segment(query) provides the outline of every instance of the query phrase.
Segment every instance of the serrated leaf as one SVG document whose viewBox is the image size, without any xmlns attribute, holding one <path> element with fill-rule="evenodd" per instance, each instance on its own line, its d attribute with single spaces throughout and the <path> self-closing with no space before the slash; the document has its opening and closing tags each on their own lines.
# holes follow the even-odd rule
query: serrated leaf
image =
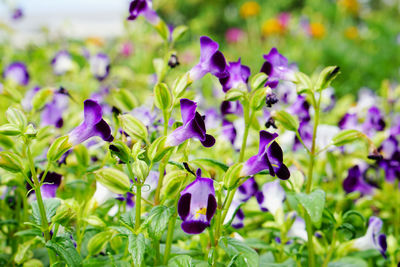
<svg viewBox="0 0 400 267">
<path fill-rule="evenodd" d="M 120 217 L 121 221 L 127 225 L 133 228 L 135 227 L 135 209 L 131 209 L 131 210 L 127 212 L 122 214 Z"/>
<path fill-rule="evenodd" d="M 329 262 L 328 267 L 368 267 L 368 264 L 363 259 L 352 257 L 345 257 L 333 262 Z"/>
<path fill-rule="evenodd" d="M 134 265 L 136 266 L 140 266 L 144 258 L 145 248 L 145 240 L 143 234 L 141 234 L 135 235 L 131 233 L 129 236 L 129 243 L 128 250 L 132 257 Z"/>
<path fill-rule="evenodd" d="M 246 244 L 236 239 L 228 237 L 224 237 L 220 239 L 219 244 L 227 253 L 231 258 L 238 254 L 239 254 L 244 257 L 243 258 L 243 262 L 245 264 L 241 266 L 255 267 L 259 266 L 259 256 L 255 250 L 251 248 Z"/>
<path fill-rule="evenodd" d="M 70 267 L 77 267 L 82 265 L 82 261 L 81 257 L 74 246 L 73 242 L 72 241 L 69 237 L 58 236 L 50 240 L 46 243 L 46 247 L 51 249 L 57 253 L 67 264 Z"/>
<path fill-rule="evenodd" d="M 153 208 L 152 208 L 145 222 L 148 228 L 149 235 L 154 239 L 159 240 L 162 236 L 168 225 L 169 220 L 172 214 L 171 209 L 165 206 L 157 206 Z"/>
<path fill-rule="evenodd" d="M 60 199 L 54 198 L 50 198 L 48 199 L 44 199 L 43 201 L 47 219 L 47 221 L 51 221 L 51 219 L 56 213 L 57 208 L 58 208 L 61 203 Z M 37 201 L 35 201 L 31 203 L 32 207 L 32 217 L 35 224 L 40 225 L 41 225 L 41 217 L 39 207 Z"/>
<path fill-rule="evenodd" d="M 186 255 L 181 255 L 171 258 L 168 262 L 168 267 L 189 267 L 193 266 L 192 258 L 190 256 Z"/>
<path fill-rule="evenodd" d="M 325 200 L 325 193 L 322 189 L 318 189 L 309 194 L 302 193 L 298 193 L 296 196 L 297 199 L 300 203 L 306 210 L 310 217 L 312 222 L 315 224 L 319 224 L 321 221 L 324 208 Z"/>
</svg>

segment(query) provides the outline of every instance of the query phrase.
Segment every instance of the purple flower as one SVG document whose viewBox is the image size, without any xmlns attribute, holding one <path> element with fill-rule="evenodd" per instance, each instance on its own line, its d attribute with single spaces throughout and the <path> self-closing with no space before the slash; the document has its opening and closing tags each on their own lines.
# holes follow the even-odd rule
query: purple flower
<svg viewBox="0 0 400 267">
<path fill-rule="evenodd" d="M 29 82 L 30 77 L 25 64 L 21 62 L 14 62 L 9 65 L 6 68 L 3 73 L 3 78 L 12 80 L 14 82 L 24 86 L 28 84 Z"/>
<path fill-rule="evenodd" d="M 346 113 L 339 122 L 338 124 L 339 128 L 343 130 L 344 129 L 357 129 L 358 127 L 358 121 L 357 114 Z"/>
<path fill-rule="evenodd" d="M 62 180 L 62 175 L 59 174 L 55 172 L 48 172 L 45 178 L 42 182 L 43 184 L 40 189 L 41 189 L 41 194 L 43 199 L 51 198 L 55 198 L 57 189 L 60 185 Z M 32 188 L 28 183 L 26 186 L 28 191 L 32 189 Z M 42 178 L 44 173 L 42 172 L 40 175 L 40 181 Z M 36 199 L 36 195 L 34 193 L 34 199 Z M 29 191 L 33 193 L 35 192 L 31 191 Z"/>
<path fill-rule="evenodd" d="M 255 177 L 251 177 L 238 187 L 238 189 L 235 194 L 234 199 L 241 202 L 245 202 L 251 198 L 253 196 L 255 196 L 258 191 L 258 186 L 254 178 Z"/>
<path fill-rule="evenodd" d="M 105 141 L 112 141 L 113 137 L 111 134 L 111 129 L 109 125 L 104 120 L 102 117 L 102 110 L 100 105 L 95 101 L 89 99 L 84 101 L 84 120 L 79 126 L 72 130 L 69 134 L 69 141 L 72 145 L 76 145 L 83 142 L 88 139 L 94 136 L 99 136 Z"/>
<path fill-rule="evenodd" d="M 181 196 L 178 202 L 178 213 L 183 222 L 182 222 L 181 226 L 184 231 L 189 234 L 198 234 L 203 232 L 205 228 L 210 226 L 210 222 L 217 208 L 217 203 L 215 197 L 215 193 L 212 179 L 208 178 L 202 178 L 200 169 L 198 169 L 195 181 L 190 184 L 181 192 Z"/>
<path fill-rule="evenodd" d="M 313 127 L 310 121 L 302 120 L 299 125 L 299 129 L 298 129 L 300 136 L 304 143 L 307 148 L 310 149 L 312 144 L 313 131 Z M 295 140 L 293 146 L 293 150 L 296 151 L 299 149 L 303 148 L 303 146 L 297 136 L 295 136 Z"/>
<path fill-rule="evenodd" d="M 142 15 L 143 16 L 147 19 L 147 21 L 153 25 L 157 25 L 158 24 L 160 20 L 157 14 L 152 8 L 152 1 L 150 0 L 135 0 L 130 3 L 129 10 L 130 15 L 128 16 L 127 20 L 135 20 L 138 16 Z"/>
<path fill-rule="evenodd" d="M 237 133 L 236 129 L 235 128 L 233 123 L 225 119 L 222 122 L 222 131 L 223 137 L 224 137 L 229 140 L 232 145 L 234 144 L 236 139 Z"/>
<path fill-rule="evenodd" d="M 364 179 L 363 177 L 363 173 L 361 171 L 359 166 L 357 165 L 356 165 L 349 169 L 347 178 L 343 181 L 343 186 L 344 190 L 348 193 L 356 191 L 359 191 L 361 194 L 368 195 L 372 194 L 375 190 L 375 188 L 367 183 Z"/>
<path fill-rule="evenodd" d="M 63 116 L 62 118 L 63 113 L 68 107 L 69 99 L 68 95 L 65 94 L 60 92 L 56 92 L 53 97 L 52 101 L 50 103 L 46 104 L 44 108 L 41 113 L 41 125 L 45 126 L 46 125 L 53 125 L 58 128 L 61 128 L 63 125 Z"/>
<path fill-rule="evenodd" d="M 378 217 L 372 216 L 369 220 L 368 228 L 366 234 L 362 237 L 358 238 L 354 240 L 353 247 L 357 249 L 362 251 L 365 250 L 374 249 L 378 250 L 386 259 L 386 255 L 385 255 L 387 247 L 386 239 L 386 235 L 384 234 L 380 234 L 381 229 L 383 224 L 382 220 Z"/>
<path fill-rule="evenodd" d="M 274 180 L 276 181 L 269 182 L 264 184 L 261 191 L 257 192 L 256 197 L 262 211 L 269 211 L 275 216 L 278 210 L 282 210 L 283 212 L 283 203 L 286 197 L 285 191 L 284 190 L 280 184 L 280 180 Z"/>
<path fill-rule="evenodd" d="M 16 8 L 15 10 L 14 8 L 12 15 L 12 19 L 16 21 L 16 20 L 20 20 L 23 17 L 24 13 L 23 15 L 23 10 L 20 8 Z"/>
<path fill-rule="evenodd" d="M 225 77 L 219 79 L 219 80 L 222 86 L 224 92 L 226 92 L 232 88 L 237 88 L 241 85 L 245 87 L 247 86 L 248 79 L 251 73 L 250 72 L 250 68 L 246 66 L 241 64 L 241 59 L 239 58 L 237 62 L 229 62 L 229 64 L 226 69 L 227 73 L 229 74 Z"/>
<path fill-rule="evenodd" d="M 192 81 L 198 80 L 199 79 L 209 72 L 218 78 L 225 78 L 228 74 L 226 70 L 226 63 L 225 58 L 222 53 L 218 50 L 219 46 L 217 42 L 215 42 L 210 38 L 206 36 L 202 36 L 200 39 L 200 59 L 199 63 L 192 68 L 189 73 L 189 76 Z"/>
<path fill-rule="evenodd" d="M 395 136 L 392 135 L 382 143 L 378 150 L 382 153 L 383 157 L 377 161 L 379 167 L 383 169 L 385 173 L 386 180 L 390 182 L 394 182 L 396 178 L 400 180 L 400 150 L 398 146 L 398 142 Z"/>
<path fill-rule="evenodd" d="M 270 50 L 269 55 L 264 55 L 264 59 L 266 60 L 261 68 L 260 72 L 263 72 L 269 76 L 266 86 L 268 86 L 272 88 L 276 88 L 280 80 L 293 81 L 295 80 L 295 73 L 292 67 L 288 65 L 288 60 L 282 55 L 278 51 L 275 47 Z"/>
<path fill-rule="evenodd" d="M 297 216 L 296 216 L 294 221 L 291 227 L 287 233 L 287 237 L 292 238 L 299 238 L 307 242 L 308 238 L 306 230 L 306 226 L 305 222 L 301 217 Z"/>
<path fill-rule="evenodd" d="M 109 74 L 110 68 L 110 60 L 108 56 L 106 54 L 102 53 L 98 53 L 97 55 L 91 57 L 90 60 L 90 68 L 92 73 L 99 81 L 103 81 Z"/>
<path fill-rule="evenodd" d="M 186 140 L 191 138 L 195 138 L 200 140 L 204 147 L 210 147 L 214 145 L 215 141 L 214 137 L 210 135 L 206 134 L 206 130 L 204 121 L 204 117 L 203 117 L 196 111 L 197 105 L 195 102 L 188 99 L 180 99 L 181 110 L 181 114 L 183 122 L 183 125 L 174 130 L 171 134 L 169 134 L 166 140 L 166 146 L 176 146 L 182 143 Z"/>
<path fill-rule="evenodd" d="M 369 135 L 373 134 L 376 131 L 380 131 L 384 130 L 386 124 L 383 118 L 383 115 L 377 106 L 372 106 L 368 111 L 366 115 L 365 121 L 362 126 L 365 132 Z"/>
<path fill-rule="evenodd" d="M 122 202 L 126 201 L 126 206 L 128 210 L 133 208 L 135 203 L 134 202 L 134 195 L 132 193 L 128 192 L 127 193 L 126 195 L 118 195 L 118 197 L 116 197 L 116 199 Z"/>
<path fill-rule="evenodd" d="M 36 94 L 41 88 L 37 86 L 29 90 L 25 93 L 25 97 L 22 99 L 21 104 L 24 110 L 26 111 L 30 111 L 32 108 L 32 100 L 33 98 Z"/>
<path fill-rule="evenodd" d="M 297 99 L 289 109 L 289 113 L 296 114 L 298 117 L 300 122 L 301 121 L 309 121 L 310 119 L 310 111 L 309 113 L 310 108 L 310 104 L 309 104 L 304 96 L 298 95 Z"/>
<path fill-rule="evenodd" d="M 225 116 L 229 114 L 233 114 L 236 115 L 241 116 L 243 112 L 243 108 L 240 102 L 241 101 L 223 101 L 221 104 L 220 110 L 222 115 Z"/>
<path fill-rule="evenodd" d="M 54 74 L 57 75 L 62 75 L 67 72 L 71 70 L 73 67 L 73 60 L 72 62 L 71 56 L 68 51 L 64 50 L 61 50 L 55 55 L 51 62 L 53 69 Z"/>
<path fill-rule="evenodd" d="M 283 162 L 283 153 L 281 148 L 277 142 L 273 140 L 278 136 L 277 132 L 272 134 L 264 130 L 260 132 L 260 139 L 259 150 L 258 154 L 252 157 L 245 162 L 241 171 L 241 176 L 248 176 L 256 174 L 261 171 L 268 169 L 271 176 L 276 176 L 281 179 L 285 180 L 290 177 L 290 173 L 287 167 Z"/>
</svg>

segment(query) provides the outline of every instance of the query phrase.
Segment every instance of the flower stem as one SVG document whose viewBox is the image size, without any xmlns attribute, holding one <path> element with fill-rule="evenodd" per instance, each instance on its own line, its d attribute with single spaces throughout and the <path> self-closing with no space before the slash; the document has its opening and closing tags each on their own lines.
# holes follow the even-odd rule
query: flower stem
<svg viewBox="0 0 400 267">
<path fill-rule="evenodd" d="M 331 244 L 329 250 L 325 259 L 323 263 L 322 267 L 327 267 L 329 263 L 331 257 L 334 251 L 336 243 L 336 229 L 333 231 Z"/>
<path fill-rule="evenodd" d="M 164 178 L 165 167 L 166 163 L 165 162 L 164 163 L 165 157 L 161 163 L 160 162 L 159 171 L 159 178 L 157 186 L 155 193 L 154 200 L 154 205 L 158 205 L 160 202 L 160 195 L 163 182 Z"/>
<path fill-rule="evenodd" d="M 142 185 L 138 183 L 136 185 L 136 193 L 135 210 L 135 231 L 136 231 L 140 228 L 141 220 L 141 189 Z"/>
<path fill-rule="evenodd" d="M 168 262 L 171 249 L 175 227 L 177 217 L 177 213 L 175 212 L 173 216 L 171 218 L 168 225 L 168 229 L 165 247 L 164 260 L 164 265 L 167 265 Z"/>
<path fill-rule="evenodd" d="M 42 227 L 42 231 L 44 235 L 45 239 L 46 242 L 50 240 L 50 236 L 49 227 L 46 214 L 45 208 L 40 189 L 41 185 L 38 179 L 33 159 L 28 141 L 26 144 L 27 146 L 27 155 L 30 167 L 36 197 L 40 213 Z M 55 255 L 52 250 L 48 248 L 48 250 L 50 265 L 55 262 Z M 47 174 L 49 168 L 49 164 L 46 169 L 45 174 Z M 43 176 L 42 180 L 44 180 L 46 176 Z"/>
<path fill-rule="evenodd" d="M 244 114 L 244 119 L 245 127 L 242 142 L 239 159 L 239 162 L 242 162 L 244 158 L 246 146 L 247 144 L 247 140 L 249 132 L 250 125 L 252 121 L 254 116 L 254 111 L 250 116 L 249 114 L 249 110 L 248 106 L 244 104 L 243 106 Z"/>
</svg>

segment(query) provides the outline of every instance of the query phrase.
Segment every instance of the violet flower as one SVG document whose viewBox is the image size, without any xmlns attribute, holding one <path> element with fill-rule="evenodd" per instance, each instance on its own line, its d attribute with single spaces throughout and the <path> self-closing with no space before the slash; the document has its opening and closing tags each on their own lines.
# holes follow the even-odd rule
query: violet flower
<svg viewBox="0 0 400 267">
<path fill-rule="evenodd" d="M 200 59 L 199 63 L 190 70 L 189 75 L 190 80 L 194 81 L 202 78 L 205 74 L 210 73 L 219 78 L 223 78 L 229 74 L 226 70 L 226 63 L 225 58 L 222 53 L 218 50 L 219 46 L 217 42 L 214 41 L 210 38 L 206 36 L 202 36 L 200 39 Z"/>
<path fill-rule="evenodd" d="M 294 221 L 291 227 L 287 233 L 287 237 L 292 238 L 299 238 L 305 241 L 309 240 L 308 239 L 305 222 L 301 217 L 297 216 L 296 216 Z"/>
<path fill-rule="evenodd" d="M 362 251 L 365 250 L 374 249 L 378 250 L 386 259 L 386 255 L 385 255 L 387 247 L 386 239 L 386 235 L 384 234 L 380 234 L 381 229 L 383 224 L 382 220 L 377 217 L 374 216 L 370 217 L 367 231 L 365 235 L 361 237 L 354 240 L 353 247 L 357 249 Z"/>
<path fill-rule="evenodd" d="M 220 110 L 222 115 L 225 116 L 229 114 L 233 114 L 239 116 L 241 116 L 243 113 L 243 108 L 240 102 L 241 101 L 223 101 L 221 104 Z"/>
<path fill-rule="evenodd" d="M 64 50 L 61 50 L 55 55 L 51 62 L 52 68 L 53 66 L 53 71 L 55 75 L 62 75 L 69 71 L 73 68 L 73 62 L 71 56 L 68 51 Z"/>
<path fill-rule="evenodd" d="M 99 81 L 103 81 L 109 74 L 110 68 L 110 60 L 108 56 L 106 54 L 102 53 L 98 53 L 97 55 L 91 57 L 90 60 L 90 68 L 92 73 Z"/>
<path fill-rule="evenodd" d="M 362 126 L 365 132 L 369 135 L 373 134 L 376 131 L 380 131 L 384 130 L 386 123 L 385 125 L 384 117 L 379 108 L 375 106 L 372 106 L 372 107 L 368 109 L 365 120 Z"/>
<path fill-rule="evenodd" d="M 348 193 L 352 192 L 357 191 L 364 195 L 369 195 L 374 193 L 375 189 L 375 188 L 367 183 L 364 179 L 363 174 L 358 165 L 356 165 L 349 169 L 347 178 L 343 181 L 343 186 L 344 190 Z"/>
<path fill-rule="evenodd" d="M 137 17 L 141 15 L 145 17 L 148 22 L 153 25 L 157 25 L 160 21 L 160 19 L 157 14 L 152 8 L 152 1 L 150 0 L 135 0 L 130 3 L 129 10 L 129 14 L 130 14 L 127 19 L 128 20 L 136 20 Z"/>
<path fill-rule="evenodd" d="M 282 210 L 283 212 L 283 203 L 286 197 L 285 191 L 281 185 L 279 180 L 274 180 L 276 181 L 269 182 L 264 184 L 261 191 L 257 192 L 256 197 L 262 211 L 267 211 L 271 212 L 274 216 L 276 215 L 278 210 Z"/>
<path fill-rule="evenodd" d="M 278 51 L 275 47 L 270 50 L 269 55 L 264 55 L 265 62 L 264 62 L 260 72 L 263 72 L 269 76 L 266 86 L 268 86 L 272 88 L 276 88 L 280 80 L 293 81 L 295 80 L 295 73 L 292 67 L 288 65 L 288 60 L 282 55 Z"/>
<path fill-rule="evenodd" d="M 195 138 L 200 140 L 203 146 L 210 147 L 214 145 L 215 141 L 214 137 L 210 135 L 206 134 L 206 130 L 205 126 L 204 119 L 196 110 L 197 106 L 197 103 L 188 99 L 180 99 L 181 110 L 181 114 L 183 122 L 183 125 L 174 130 L 172 133 L 167 136 L 166 142 L 166 146 L 176 146 L 191 138 Z"/>
<path fill-rule="evenodd" d="M 189 234 L 198 234 L 203 232 L 210 224 L 211 220 L 215 213 L 217 207 L 217 203 L 215 197 L 215 192 L 212 179 L 208 178 L 202 178 L 200 169 L 198 168 L 195 181 L 190 184 L 181 192 L 181 196 L 178 202 L 178 213 L 183 222 L 182 221 L 181 227 L 183 231 Z"/>
<path fill-rule="evenodd" d="M 44 173 L 42 172 L 39 177 L 42 183 L 43 183 L 41 187 L 41 192 L 42 198 L 46 199 L 51 198 L 55 198 L 57 189 L 60 185 L 62 180 L 62 175 L 59 174 L 55 172 L 49 172 L 47 173 L 45 178 L 42 182 L 42 179 Z M 26 186 L 28 191 L 32 189 L 32 188 L 29 183 Z M 33 195 L 33 199 L 37 199 L 34 191 L 30 191 Z"/>
<path fill-rule="evenodd" d="M 94 136 L 99 136 L 105 141 L 112 141 L 113 137 L 111 134 L 111 129 L 109 125 L 104 120 L 102 117 L 102 110 L 100 105 L 95 101 L 89 99 L 84 101 L 84 121 L 78 126 L 69 133 L 69 141 L 72 145 L 76 145 L 83 142 L 88 139 Z"/>
<path fill-rule="evenodd" d="M 9 65 L 6 68 L 3 73 L 3 78 L 5 79 L 9 79 L 18 84 L 24 86 L 28 84 L 29 82 L 30 76 L 27 70 L 27 68 L 25 64 L 21 62 L 14 62 Z"/>
<path fill-rule="evenodd" d="M 122 202 L 126 201 L 126 206 L 127 210 L 129 210 L 133 208 L 135 204 L 134 201 L 134 195 L 132 193 L 128 192 L 127 193 L 126 195 L 118 195 L 118 197 L 116 197 L 116 199 Z"/>
<path fill-rule="evenodd" d="M 400 179 L 400 150 L 398 146 L 398 142 L 395 136 L 392 135 L 382 143 L 378 150 L 383 154 L 383 158 L 377 161 L 379 167 L 385 171 L 385 176 L 387 181 L 392 182 L 396 179 Z"/>
<path fill-rule="evenodd" d="M 225 119 L 222 122 L 222 131 L 223 137 L 224 137 L 228 140 L 229 140 L 232 145 L 234 144 L 236 139 L 237 133 L 236 129 L 235 128 L 233 123 Z"/>
<path fill-rule="evenodd" d="M 250 74 L 250 68 L 247 66 L 241 64 L 241 59 L 239 58 L 237 62 L 229 62 L 229 65 L 225 68 L 228 73 L 228 75 L 227 76 L 219 79 L 220 82 L 222 86 L 223 91 L 226 92 L 232 88 L 238 88 L 242 86 L 246 87 Z"/>
<path fill-rule="evenodd" d="M 68 107 L 69 101 L 69 97 L 65 94 L 60 92 L 56 92 L 53 97 L 52 101 L 46 104 L 44 108 L 41 113 L 41 125 L 45 126 L 46 125 L 53 125 L 57 128 L 61 128 L 63 125 L 63 116 L 62 118 L 63 113 Z"/>
<path fill-rule="evenodd" d="M 36 94 L 41 88 L 37 86 L 36 86 L 26 92 L 24 97 L 21 101 L 21 104 L 24 110 L 26 111 L 30 111 L 32 108 L 32 100 L 33 98 Z"/>
<path fill-rule="evenodd" d="M 12 15 L 12 19 L 15 21 L 20 20 L 22 18 L 24 14 L 23 15 L 23 10 L 20 8 L 16 8 L 15 10 L 14 8 Z"/>
<path fill-rule="evenodd" d="M 260 131 L 260 139 L 259 150 L 258 154 L 252 157 L 245 162 L 241 171 L 241 176 L 248 176 L 256 174 L 261 171 L 268 169 L 271 176 L 276 176 L 281 179 L 285 180 L 290 177 L 290 173 L 287 167 L 283 162 L 283 153 L 281 148 L 277 142 L 272 140 L 279 136 L 276 132 L 272 134 L 264 130 Z"/>
<path fill-rule="evenodd" d="M 309 121 L 310 119 L 310 104 L 309 104 L 304 96 L 298 95 L 297 99 L 296 100 L 290 107 L 288 111 L 290 112 L 288 113 L 296 114 L 299 119 L 299 121 Z"/>
</svg>

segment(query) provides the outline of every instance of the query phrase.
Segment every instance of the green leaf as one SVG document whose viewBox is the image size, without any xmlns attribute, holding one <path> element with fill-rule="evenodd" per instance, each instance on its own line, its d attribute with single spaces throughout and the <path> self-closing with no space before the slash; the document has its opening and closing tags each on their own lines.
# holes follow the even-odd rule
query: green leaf
<svg viewBox="0 0 400 267">
<path fill-rule="evenodd" d="M 332 139 L 333 144 L 336 146 L 342 146 L 346 144 L 354 142 L 361 139 L 362 138 L 366 138 L 365 134 L 357 130 L 351 129 L 347 129 L 349 130 L 344 130 L 335 135 Z"/>
<path fill-rule="evenodd" d="M 19 231 L 14 234 L 14 236 L 21 236 L 25 237 L 30 236 L 37 236 L 41 237 L 42 236 L 42 232 L 38 229 L 29 229 L 25 230 Z"/>
<path fill-rule="evenodd" d="M 188 29 L 188 27 L 184 25 L 179 25 L 181 26 L 177 26 L 173 31 L 172 34 L 172 38 L 173 42 L 175 42 L 182 38 L 182 37 L 186 32 Z"/>
<path fill-rule="evenodd" d="M 151 238 L 158 240 L 160 240 L 162 236 L 168 225 L 169 220 L 172 214 L 172 213 L 171 209 L 165 206 L 157 206 L 153 208 L 152 208 L 145 222 L 146 226 L 147 224 L 149 234 Z"/>
<path fill-rule="evenodd" d="M 58 208 L 61 203 L 60 199 L 55 198 L 51 198 L 49 199 L 44 199 L 43 201 L 47 219 L 47 221 L 51 221 L 51 219 L 56 213 L 57 208 Z M 37 201 L 35 201 L 31 203 L 32 207 L 32 215 L 34 223 L 38 225 L 41 225 L 41 217 L 39 207 Z"/>
<path fill-rule="evenodd" d="M 74 246 L 74 245 L 69 237 L 59 236 L 58 236 L 50 240 L 46 243 L 46 247 L 51 249 L 54 251 L 66 262 L 69 267 L 73 267 L 80 266 L 82 265 L 82 261 L 81 257 Z"/>
<path fill-rule="evenodd" d="M 125 213 L 124 213 L 120 216 L 120 220 L 127 225 L 133 228 L 135 227 L 135 209 L 131 209 L 131 210 Z"/>
<path fill-rule="evenodd" d="M 192 163 L 197 163 L 206 165 L 210 166 L 217 167 L 226 172 L 229 168 L 229 166 L 221 162 L 214 159 L 206 158 L 200 158 L 189 161 Z"/>
<path fill-rule="evenodd" d="M 325 200 L 325 193 L 322 189 L 318 189 L 309 194 L 301 193 L 297 193 L 296 197 L 300 203 L 306 210 L 310 217 L 312 222 L 318 225 L 321 221 L 324 208 Z"/>
<path fill-rule="evenodd" d="M 140 266 L 144 258 L 145 248 L 145 239 L 142 233 L 135 235 L 131 233 L 129 236 L 129 243 L 128 250 L 132 257 L 134 265 L 136 266 Z"/>
<path fill-rule="evenodd" d="M 243 258 L 242 262 L 244 264 L 239 266 L 242 266 L 255 267 L 259 266 L 259 256 L 255 250 L 251 248 L 246 244 L 236 239 L 228 237 L 224 237 L 220 239 L 219 243 L 220 247 L 224 249 L 231 258 L 238 254 L 240 254 Z"/>
<path fill-rule="evenodd" d="M 294 131 L 296 132 L 299 128 L 299 123 L 298 119 L 287 112 L 283 110 L 279 110 L 281 111 L 277 111 L 275 114 L 271 115 L 273 116 L 275 120 L 279 121 L 285 129 L 289 130 Z"/>
<path fill-rule="evenodd" d="M 352 257 L 344 257 L 334 262 L 330 262 L 328 265 L 328 267 L 368 267 L 368 264 L 363 259 Z"/>
<path fill-rule="evenodd" d="M 186 255 L 181 255 L 171 258 L 168 262 L 168 267 L 189 267 L 193 266 L 192 258 L 190 256 Z"/>
</svg>

